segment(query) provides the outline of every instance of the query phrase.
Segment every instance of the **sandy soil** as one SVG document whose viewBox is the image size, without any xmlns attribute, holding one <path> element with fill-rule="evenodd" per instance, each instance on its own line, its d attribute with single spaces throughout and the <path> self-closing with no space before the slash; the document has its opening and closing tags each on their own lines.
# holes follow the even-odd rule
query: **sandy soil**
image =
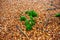
<svg viewBox="0 0 60 40">
<path fill-rule="evenodd" d="M 50 10 L 47 11 L 47 9 L 49 9 L 49 8 L 56 8 L 53 6 L 50 5 L 51 3 L 49 0 L 0 0 L 0 40 L 60 40 L 60 18 L 54 17 L 54 14 L 56 14 L 57 12 L 60 12 L 60 9 Z M 22 22 L 19 20 L 20 16 L 22 16 L 23 15 L 27 17 L 27 19 L 29 19 L 29 16 L 26 15 L 26 14 L 24 14 L 26 10 L 31 10 L 34 9 L 37 13 L 38 14 L 38 17 L 34 19 L 36 20 L 36 24 L 34 25 L 33 30 L 30 31 L 26 31 L 26 28 L 25 28 L 24 22 Z M 22 30 L 26 35 L 23 35 L 24 34 L 19 31 L 16 27 L 17 26 L 22 29 Z M 55 5 L 58 4 L 58 2 L 60 2 L 60 1 L 57 0 L 57 3 L 56 0 L 54 2 Z M 46 25 L 46 24 L 48 24 Z M 47 22 L 47 23 L 46 22 Z M 27 35 L 27 36 L 26 36 Z"/>
</svg>

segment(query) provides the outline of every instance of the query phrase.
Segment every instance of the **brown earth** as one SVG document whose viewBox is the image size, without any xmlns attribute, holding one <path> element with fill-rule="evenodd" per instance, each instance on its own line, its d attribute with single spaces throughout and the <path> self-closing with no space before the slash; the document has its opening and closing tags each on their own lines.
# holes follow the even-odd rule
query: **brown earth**
<svg viewBox="0 0 60 40">
<path fill-rule="evenodd" d="M 51 10 L 47 10 L 47 9 L 54 8 L 56 7 L 50 5 L 51 4 L 50 0 L 0 0 L 0 40 L 60 40 L 60 18 L 54 17 L 54 15 L 58 12 L 60 12 L 60 9 Z M 36 23 L 33 28 L 34 29 L 30 31 L 26 31 L 26 29 L 24 23 L 25 22 L 22 22 L 19 20 L 20 16 L 24 15 L 25 16 L 26 16 L 28 20 L 29 18 L 29 16 L 25 14 L 24 14 L 26 10 L 32 10 L 32 9 L 36 11 L 38 15 L 38 16 L 36 19 L 35 17 Z M 60 6 L 59 2 L 60 4 L 60 1 L 58 0 L 53 1 L 53 4 L 58 6 L 57 7 L 59 7 Z M 22 31 L 27 35 L 22 35 L 24 34 L 20 32 L 19 29 L 16 28 L 16 26 L 17 26 L 22 29 Z"/>
</svg>

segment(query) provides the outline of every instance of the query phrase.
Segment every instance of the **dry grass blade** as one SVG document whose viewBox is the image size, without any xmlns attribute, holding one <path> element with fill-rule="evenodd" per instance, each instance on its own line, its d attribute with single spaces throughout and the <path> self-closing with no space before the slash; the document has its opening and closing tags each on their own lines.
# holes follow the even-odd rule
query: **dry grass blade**
<svg viewBox="0 0 60 40">
<path fill-rule="evenodd" d="M 24 33 L 20 27 L 16 25 L 16 27 L 23 35 L 27 37 L 28 40 L 29 40 L 29 37 L 25 34 L 27 33 Z"/>
</svg>

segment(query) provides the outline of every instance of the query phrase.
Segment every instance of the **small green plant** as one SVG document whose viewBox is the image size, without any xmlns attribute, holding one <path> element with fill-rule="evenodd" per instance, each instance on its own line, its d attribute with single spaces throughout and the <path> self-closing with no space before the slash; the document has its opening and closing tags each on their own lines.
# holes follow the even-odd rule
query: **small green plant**
<svg viewBox="0 0 60 40">
<path fill-rule="evenodd" d="M 26 17 L 25 16 L 21 16 L 20 20 L 23 21 L 25 21 L 26 30 L 29 31 L 27 30 L 32 30 L 32 26 L 35 25 L 35 21 L 33 17 L 37 17 L 37 13 L 33 10 L 29 10 L 24 13 L 28 14 L 30 16 L 30 20 L 26 19 Z"/>
<path fill-rule="evenodd" d="M 54 15 L 56 16 L 54 17 L 60 17 L 60 13 L 58 13 Z"/>
</svg>

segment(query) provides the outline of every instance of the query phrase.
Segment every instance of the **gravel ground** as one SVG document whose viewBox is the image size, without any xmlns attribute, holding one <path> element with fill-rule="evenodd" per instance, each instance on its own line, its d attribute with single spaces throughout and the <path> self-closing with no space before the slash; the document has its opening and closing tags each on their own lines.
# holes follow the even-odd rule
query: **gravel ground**
<svg viewBox="0 0 60 40">
<path fill-rule="evenodd" d="M 0 40 L 60 40 L 60 18 L 58 18 L 54 17 L 54 13 L 55 14 L 58 12 L 60 12 L 60 8 L 59 10 L 60 4 L 59 5 L 60 1 L 58 0 L 54 0 L 56 1 L 52 0 L 54 5 L 57 5 L 55 6 L 51 6 L 51 3 L 53 3 L 49 0 L 0 0 Z M 35 18 L 36 22 L 36 23 L 33 28 L 34 29 L 30 31 L 26 31 L 26 29 L 24 23 L 25 22 L 22 22 L 19 20 L 20 16 L 24 15 L 25 16 L 26 16 L 28 20 L 29 18 L 29 16 L 25 15 L 27 14 L 24 14 L 26 10 L 32 10 L 32 9 L 36 11 L 38 15 L 38 18 Z M 15 27 L 18 27 L 22 29 L 22 30 L 25 34 L 25 35 L 22 33 L 21 32 L 18 28 Z M 56 6 L 56 9 L 52 9 L 50 8 L 55 8 Z"/>
</svg>

